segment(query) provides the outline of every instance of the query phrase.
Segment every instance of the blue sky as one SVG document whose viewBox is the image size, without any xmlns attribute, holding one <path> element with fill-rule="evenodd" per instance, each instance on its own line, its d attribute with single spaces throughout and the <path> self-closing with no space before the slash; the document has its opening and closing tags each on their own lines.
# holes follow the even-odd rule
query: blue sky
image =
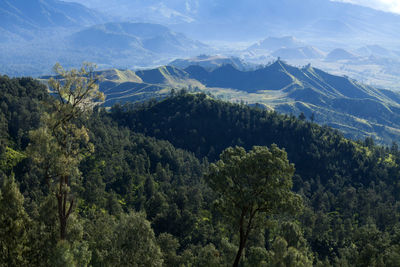
<svg viewBox="0 0 400 267">
<path fill-rule="evenodd" d="M 367 6 L 375 9 L 392 12 L 400 14 L 400 0 L 332 0 L 330 1 L 347 2 L 352 3 L 364 6 Z M 88 5 L 89 6 L 97 6 L 100 4 L 104 4 L 108 2 L 107 0 L 62 0 L 64 1 L 77 2 Z M 140 0 L 144 2 L 147 0 Z M 275 0 L 270 0 L 273 1 L 277 1 Z M 266 0 L 262 0 L 260 1 L 264 1 Z"/>
</svg>

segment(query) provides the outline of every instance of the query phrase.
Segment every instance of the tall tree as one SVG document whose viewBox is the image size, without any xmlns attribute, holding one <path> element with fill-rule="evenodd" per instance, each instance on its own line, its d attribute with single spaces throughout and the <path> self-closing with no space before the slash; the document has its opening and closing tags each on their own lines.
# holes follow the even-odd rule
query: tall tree
<svg viewBox="0 0 400 267">
<path fill-rule="evenodd" d="M 292 177 L 294 173 L 294 165 L 289 163 L 285 150 L 279 149 L 276 145 L 272 145 L 270 149 L 266 147 L 255 146 L 252 150 L 247 153 L 244 148 L 240 147 L 228 148 L 221 153 L 219 161 L 211 165 L 209 174 L 206 177 L 207 181 L 210 186 L 219 196 L 219 204 L 222 212 L 239 231 L 239 246 L 233 266 L 238 266 L 249 235 L 256 225 L 256 222 L 266 216 L 288 211 L 296 212 L 302 206 L 301 197 L 291 191 L 292 183 Z"/>
<path fill-rule="evenodd" d="M 5 177 L 0 192 L 0 266 L 29 266 L 25 255 L 28 249 L 28 232 L 30 220 L 23 206 L 24 199 L 17 186 L 12 175 L 9 177 Z"/>
<path fill-rule="evenodd" d="M 49 88 L 56 98 L 56 101 L 51 102 L 50 112 L 44 114 L 41 119 L 41 127 L 31 132 L 30 135 L 31 142 L 28 148 L 31 157 L 41 166 L 44 171 L 44 177 L 47 183 L 54 193 L 57 199 L 58 207 L 58 214 L 60 226 L 60 240 L 66 239 L 67 222 L 74 206 L 74 195 L 71 189 L 77 182 L 80 175 L 78 166 L 82 159 L 94 151 L 94 146 L 89 141 L 88 129 L 82 124 L 80 120 L 88 116 L 97 102 L 104 100 L 104 95 L 100 91 L 97 83 L 98 79 L 94 72 L 94 66 L 91 64 L 84 64 L 81 69 L 64 70 L 61 65 L 57 64 L 53 67 L 56 77 L 49 80 Z"/>
</svg>

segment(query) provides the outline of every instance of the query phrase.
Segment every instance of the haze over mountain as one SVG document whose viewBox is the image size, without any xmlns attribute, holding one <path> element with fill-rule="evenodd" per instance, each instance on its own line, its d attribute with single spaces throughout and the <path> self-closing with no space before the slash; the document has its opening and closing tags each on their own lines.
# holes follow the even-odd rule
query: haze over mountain
<svg viewBox="0 0 400 267">
<path fill-rule="evenodd" d="M 391 48 L 375 43 L 372 37 L 369 42 L 363 42 L 358 46 L 352 47 L 345 43 L 334 43 L 341 40 L 340 37 L 332 39 L 332 44 L 328 46 L 321 44 L 321 41 L 315 40 L 307 40 L 291 36 L 281 37 L 276 37 L 270 36 L 252 44 L 246 49 L 239 50 L 235 53 L 246 61 L 255 64 L 264 64 L 280 58 L 287 60 L 290 64 L 298 66 L 310 64 L 326 71 L 339 75 L 346 75 L 369 85 L 381 88 L 385 88 L 395 90 L 399 90 L 400 77 L 398 70 L 400 67 L 400 54 L 397 47 Z M 259 45 L 263 43 L 270 44 L 270 49 L 267 44 L 265 50 Z M 351 39 L 351 36 L 346 39 Z"/>
<path fill-rule="evenodd" d="M 41 75 L 50 73 L 52 67 L 57 61 L 66 67 L 76 67 L 85 61 L 95 62 L 102 68 L 118 67 L 123 68 L 132 68 L 165 64 L 177 56 L 183 57 L 190 56 L 210 51 L 208 47 L 201 42 L 193 40 L 162 25 L 147 23 L 115 22 L 103 23 L 109 18 L 105 15 L 79 4 L 54 0 L 18 0 L 16 1 L 1 1 L 0 6 L 0 35 L 0 72 L 11 76 L 28 75 Z"/>
<path fill-rule="evenodd" d="M 333 2 L 329 0 L 309 0 L 299 1 L 295 0 L 269 1 L 252 0 L 246 1 L 208 0 L 198 1 L 194 0 L 140 1 L 114 0 L 105 2 L 99 0 L 90 2 L 81 0 L 81 3 L 85 3 L 92 7 L 101 10 L 107 10 L 111 15 L 133 19 L 138 19 L 141 11 L 145 10 L 145 19 L 150 21 L 161 16 L 164 23 L 168 23 L 175 28 L 186 33 L 191 37 L 198 39 L 224 39 L 239 40 L 245 38 L 259 38 L 266 35 L 275 35 L 284 32 L 292 34 L 301 32 L 309 38 L 320 39 L 336 37 L 343 35 L 353 34 L 353 39 L 346 42 L 360 42 L 355 37 L 367 40 L 372 37 L 377 40 L 384 38 L 388 42 L 399 35 L 400 16 L 349 3 Z M 156 22 L 160 22 L 160 18 Z"/>
<path fill-rule="evenodd" d="M 362 56 L 371 56 L 371 55 L 383 57 L 396 57 L 396 54 L 393 52 L 379 45 L 368 45 L 361 47 L 355 51 Z"/>
<path fill-rule="evenodd" d="M 277 58 L 284 59 L 295 65 L 305 65 L 309 63 L 322 69 L 336 74 L 345 75 L 375 86 L 397 90 L 400 79 L 398 71 L 400 64 L 400 44 L 399 40 L 400 16 L 346 3 L 333 2 L 328 0 L 240 1 L 228 2 L 224 0 L 213 1 L 209 0 L 199 1 L 192 0 L 142 1 L 113 0 L 109 1 L 80 1 L 81 4 L 54 0 L 34 1 L 24 0 L 12 1 L 8 0 L 1 3 L 2 14 L 7 14 L 0 21 L 0 72 L 11 76 L 20 75 L 47 75 L 56 61 L 67 67 L 78 67 L 82 61 L 96 62 L 101 69 L 117 68 L 132 69 L 153 67 L 167 64 L 177 58 L 183 58 L 180 67 L 191 65 L 186 59 L 201 54 L 217 54 L 227 58 L 235 57 L 239 60 L 227 62 L 242 70 L 241 65 L 264 65 Z M 198 60 L 193 64 L 209 64 Z"/>
<path fill-rule="evenodd" d="M 320 59 L 325 57 L 324 53 L 318 49 L 314 47 L 310 46 L 305 46 L 307 47 L 287 48 L 281 48 L 275 51 L 270 55 L 277 57 L 279 57 L 285 59 Z"/>
<path fill-rule="evenodd" d="M 200 52 L 208 47 L 200 42 L 191 40 L 182 34 L 174 32 L 164 26 L 158 24 L 142 23 L 131 23 L 125 22 L 123 23 L 109 23 L 96 25 L 73 34 L 71 38 L 73 44 L 78 50 L 80 46 L 82 47 L 89 47 L 103 49 L 113 49 L 120 51 L 130 49 L 135 49 L 139 52 L 146 50 L 156 53 L 175 55 L 182 55 L 186 52 L 192 53 Z"/>
<path fill-rule="evenodd" d="M 333 50 L 326 56 L 326 60 L 331 61 L 349 60 L 353 60 L 357 59 L 358 56 L 352 53 L 345 50 L 345 49 L 338 48 Z"/>
<path fill-rule="evenodd" d="M 56 27 L 61 27 L 66 28 L 83 26 L 96 24 L 102 21 L 103 17 L 97 12 L 77 3 L 72 3 L 55 0 L 4 0 L 0 2 L 0 12 L 1 16 L 0 23 L 0 29 L 10 35 L 16 35 L 21 37 L 30 39 L 34 38 L 34 33 L 46 29 L 50 29 Z"/>
<path fill-rule="evenodd" d="M 39 75 L 49 73 L 52 65 L 57 61 L 68 67 L 77 67 L 83 61 L 93 61 L 103 68 L 128 68 L 149 67 L 166 64 L 174 58 L 190 57 L 204 53 L 238 57 L 256 64 L 266 64 L 274 57 L 280 57 L 290 60 L 295 60 L 292 64 L 306 64 L 310 62 L 326 70 L 340 70 L 345 74 L 358 79 L 369 77 L 372 84 L 395 87 L 397 80 L 392 74 L 378 75 L 383 71 L 395 69 L 392 63 L 367 65 L 363 68 L 327 65 L 320 54 L 327 54 L 334 49 L 341 48 L 353 53 L 355 49 L 365 46 L 378 45 L 393 52 L 384 57 L 399 57 L 396 51 L 400 50 L 399 36 L 400 16 L 356 5 L 325 0 L 295 0 L 269 1 L 251 0 L 247 1 L 205 0 L 156 0 L 144 1 L 112 0 L 108 1 L 92 0 L 80 0 L 65 2 L 55 0 L 35 1 L 25 0 L 12 1 L 8 0 L 1 3 L 2 14 L 7 14 L 0 20 L 0 50 L 0 72 L 10 75 Z M 146 23 L 160 26 L 153 26 L 153 38 L 144 39 L 133 34 L 125 32 L 124 25 Z M 158 35 L 156 28 L 161 26 L 169 28 L 164 34 Z M 382 54 L 372 53 L 381 58 Z M 27 10 L 35 10 L 27 15 Z M 251 48 L 243 52 L 245 47 Z"/>
<path fill-rule="evenodd" d="M 295 48 L 300 47 L 305 45 L 302 41 L 298 40 L 292 36 L 285 36 L 281 37 L 269 37 L 263 40 L 257 42 L 249 47 L 248 50 L 254 50 L 258 49 L 272 51 L 283 48 Z"/>
<path fill-rule="evenodd" d="M 183 59 L 177 59 L 169 63 L 169 65 L 177 67 L 183 69 L 192 65 L 197 65 L 207 69 L 214 69 L 224 65 L 233 65 L 236 69 L 245 70 L 254 67 L 254 65 L 244 61 L 237 57 L 232 57 L 217 55 L 215 56 L 201 55 L 193 58 Z"/>
</svg>

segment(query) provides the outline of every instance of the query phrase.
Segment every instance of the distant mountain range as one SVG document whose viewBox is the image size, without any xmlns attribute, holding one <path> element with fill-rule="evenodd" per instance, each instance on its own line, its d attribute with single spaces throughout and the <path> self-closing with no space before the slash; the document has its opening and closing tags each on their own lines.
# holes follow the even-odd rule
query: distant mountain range
<svg viewBox="0 0 400 267">
<path fill-rule="evenodd" d="M 0 22 L 0 29 L 9 34 L 15 36 L 32 39 L 35 32 L 52 28 L 64 27 L 65 28 L 96 24 L 101 22 L 103 18 L 99 13 L 80 4 L 54 0 L 2 0 L 0 3 L 0 13 L 1 17 Z"/>
<path fill-rule="evenodd" d="M 178 57 L 187 57 L 209 52 L 214 50 L 201 42 L 188 38 L 185 34 L 174 31 L 170 28 L 156 23 L 130 22 L 122 21 L 78 3 L 55 0 L 1 0 L 0 5 L 0 73 L 12 76 L 19 76 L 23 75 L 38 76 L 48 73 L 56 62 L 60 62 L 64 67 L 78 67 L 85 61 L 94 62 L 104 68 L 133 68 L 163 65 Z M 159 11 L 165 11 L 161 6 Z M 127 11 L 133 11 L 129 7 Z"/>
<path fill-rule="evenodd" d="M 171 66 L 133 72 L 128 70 L 110 70 L 98 72 L 105 77 L 99 88 L 107 95 L 105 105 L 110 106 L 118 102 L 138 102 L 153 98 L 160 98 L 167 95 L 172 89 L 187 88 L 191 91 L 198 92 L 209 92 L 216 97 L 233 102 L 242 102 L 277 111 L 288 114 L 297 114 L 304 113 L 308 118 L 312 118 L 319 123 L 328 125 L 341 130 L 348 136 L 359 138 L 373 136 L 377 141 L 388 143 L 394 140 L 400 140 L 400 93 L 387 90 L 381 90 L 361 84 L 347 77 L 335 76 L 310 66 L 300 68 L 291 66 L 279 60 L 272 64 L 255 70 L 242 71 L 235 68 L 231 65 L 225 65 L 212 69 L 208 69 L 198 65 L 193 65 L 183 69 Z"/>
<path fill-rule="evenodd" d="M 169 65 L 177 67 L 183 69 L 188 67 L 192 65 L 196 65 L 200 66 L 209 70 L 214 69 L 220 67 L 224 65 L 231 65 L 235 68 L 241 70 L 246 70 L 250 68 L 254 67 L 254 65 L 244 61 L 237 57 L 233 57 L 217 55 L 215 56 L 201 55 L 196 57 L 187 59 L 177 59 L 169 63 Z"/>
<path fill-rule="evenodd" d="M 306 47 L 285 48 L 281 48 L 270 54 L 275 57 L 279 57 L 283 59 L 320 59 L 325 57 L 325 55 L 323 52 L 316 48 L 311 46 L 304 46 Z"/>
<path fill-rule="evenodd" d="M 389 50 L 379 45 L 367 45 L 365 46 L 361 47 L 355 51 L 362 56 L 371 56 L 371 55 L 383 57 L 394 57 L 399 56 L 394 52 Z"/>
<path fill-rule="evenodd" d="M 238 56 L 248 62 L 255 64 L 264 64 L 278 58 L 288 61 L 290 64 L 298 66 L 306 65 L 310 63 L 315 66 L 329 72 L 339 75 L 346 75 L 353 78 L 375 87 L 399 90 L 400 78 L 400 71 L 396 71 L 400 68 L 400 46 L 392 48 L 386 47 L 375 43 L 373 38 L 369 41 L 361 44 L 349 47 L 347 44 L 330 47 L 316 45 L 317 41 L 298 39 L 292 36 L 274 37 L 273 36 L 254 43 L 247 48 L 237 53 Z M 332 38 L 333 44 L 335 44 L 335 40 L 339 40 L 342 38 Z M 350 35 L 347 39 L 353 39 Z M 392 40 L 396 43 L 396 37 Z"/>
<path fill-rule="evenodd" d="M 356 49 L 352 49 L 350 50 L 342 48 L 338 48 L 330 49 L 328 53 L 308 44 L 292 36 L 284 36 L 282 37 L 268 37 L 249 46 L 246 50 L 256 55 L 263 55 L 268 54 L 274 57 L 280 57 L 284 59 L 325 59 L 330 61 L 345 60 L 353 60 L 358 59 L 361 57 L 367 57 L 372 56 L 392 58 L 399 56 L 393 51 L 376 44 L 372 45 L 365 45 Z"/>
<path fill-rule="evenodd" d="M 48 73 L 56 62 L 60 62 L 65 67 L 77 67 L 84 61 L 94 62 L 104 68 L 120 67 L 127 68 L 145 67 L 166 64 L 174 58 L 193 56 L 212 50 L 201 42 L 188 38 L 184 34 L 173 31 L 169 28 L 158 24 L 150 23 L 115 22 L 104 23 L 109 17 L 80 4 L 55 0 L 5 0 L 0 2 L 0 73 L 12 76 L 30 75 L 39 76 Z"/>
<path fill-rule="evenodd" d="M 140 18 L 150 22 L 167 24 L 175 30 L 186 34 L 192 38 L 214 40 L 223 40 L 227 39 L 241 40 L 249 38 L 259 38 L 263 35 L 276 35 L 284 32 L 317 40 L 324 40 L 327 44 L 333 38 L 338 38 L 344 43 L 353 43 L 372 40 L 386 42 L 400 37 L 400 15 L 379 11 L 353 4 L 327 0 L 282 0 L 278 1 L 268 0 L 263 1 L 257 0 L 238 1 L 220 0 L 157 0 L 145 1 L 111 0 L 106 2 L 98 0 L 75 0 L 94 8 L 105 11 L 112 15 L 125 18 L 136 19 Z"/>
<path fill-rule="evenodd" d="M 145 50 L 155 53 L 174 55 L 181 55 L 185 53 L 192 53 L 200 52 L 208 47 L 199 41 L 194 41 L 188 38 L 184 34 L 174 32 L 164 26 L 158 24 L 144 23 L 134 23 L 124 22 L 122 23 L 109 23 L 93 26 L 75 33 L 70 37 L 73 45 L 78 49 L 81 47 L 89 47 L 101 49 L 107 49 L 122 50 L 135 49 L 139 52 Z"/>
<path fill-rule="evenodd" d="M 256 50 L 260 49 L 262 50 L 273 51 L 284 48 L 296 48 L 300 47 L 305 46 L 305 43 L 299 40 L 292 36 L 285 36 L 281 37 L 269 37 L 254 44 L 249 47 L 248 50 Z"/>
<path fill-rule="evenodd" d="M 333 50 L 326 56 L 326 60 L 330 61 L 349 60 L 354 60 L 358 58 L 358 56 L 357 55 L 347 51 L 344 49 L 338 48 Z"/>
<path fill-rule="evenodd" d="M 247 65 L 265 65 L 277 58 L 289 60 L 291 64 L 299 66 L 310 63 L 326 71 L 355 78 L 366 83 L 385 88 L 398 89 L 400 62 L 400 16 L 351 4 L 327 0 L 264 0 L 233 1 L 221 0 L 108 0 L 2 0 L 0 6 L 0 73 L 12 76 L 30 75 L 39 76 L 48 73 L 57 61 L 67 68 L 78 67 L 84 61 L 94 62 L 104 69 L 109 68 L 137 69 L 165 65 L 175 59 L 192 57 L 203 54 L 222 54 L 220 59 L 208 59 L 194 58 L 193 62 L 177 60 L 170 64 L 183 68 L 193 64 L 213 68 L 229 63 L 241 70 L 248 69 Z M 243 60 L 252 64 L 242 64 Z"/>
</svg>

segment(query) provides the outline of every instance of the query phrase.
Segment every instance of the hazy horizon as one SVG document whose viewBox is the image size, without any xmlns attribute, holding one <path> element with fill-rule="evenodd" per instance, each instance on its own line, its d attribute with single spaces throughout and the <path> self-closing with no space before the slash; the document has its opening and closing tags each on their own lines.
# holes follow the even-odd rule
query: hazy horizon
<svg viewBox="0 0 400 267">
<path fill-rule="evenodd" d="M 371 8 L 382 11 L 396 13 L 396 14 L 400 14 L 400 1 L 396 0 L 330 0 L 330 1 L 350 3 Z M 105 0 L 64 0 L 62 1 L 71 2 L 78 2 L 92 8 L 94 8 L 100 4 L 109 3 L 113 1 Z M 187 7 L 192 5 L 193 6 L 194 5 L 189 3 L 192 2 L 197 2 L 197 6 L 198 4 L 198 0 L 194 1 L 185 1 L 185 6 Z M 126 1 L 127 4 L 130 1 Z"/>
<path fill-rule="evenodd" d="M 400 14 L 400 1 L 396 0 L 334 0 L 332 1 L 345 2 L 355 4 L 372 8 L 378 10 L 379 10 Z"/>
<path fill-rule="evenodd" d="M 0 49 L 0 72 L 11 76 L 26 75 L 38 76 L 48 74 L 56 61 L 67 67 L 78 67 L 82 61 L 94 62 L 103 69 L 108 68 L 136 69 L 165 65 L 176 59 L 192 58 L 202 54 L 213 55 L 218 54 L 228 57 L 236 57 L 250 64 L 265 64 L 279 57 L 295 65 L 311 64 L 339 75 L 346 75 L 372 85 L 388 88 L 397 88 L 400 81 L 400 15 L 381 12 L 375 9 L 396 11 L 399 4 L 390 0 L 265 0 L 230 1 L 226 0 L 69 0 L 62 1 L 38 0 L 3 0 L 0 5 L 0 14 L 10 14 L 0 21 Z M 87 6 L 76 5 L 71 2 L 78 2 Z"/>
</svg>

